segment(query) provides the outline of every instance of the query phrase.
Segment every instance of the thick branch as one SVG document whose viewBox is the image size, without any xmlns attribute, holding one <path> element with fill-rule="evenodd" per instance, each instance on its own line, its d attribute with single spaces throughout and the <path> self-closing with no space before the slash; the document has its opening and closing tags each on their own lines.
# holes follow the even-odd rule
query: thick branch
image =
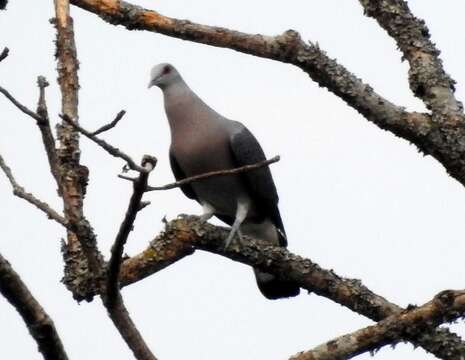
<svg viewBox="0 0 465 360">
<path fill-rule="evenodd" d="M 30 333 L 36 342 L 41 353 L 46 360 L 67 360 L 68 358 L 56 329 L 52 320 L 30 292 L 19 276 L 14 270 L 6 259 L 0 253 L 0 292 L 16 309 L 23 319 Z"/>
<path fill-rule="evenodd" d="M 119 283 L 118 279 L 120 271 L 121 261 L 125 244 L 132 229 L 137 214 L 141 207 L 141 200 L 146 188 L 149 173 L 152 171 L 156 164 L 156 158 L 145 156 L 142 162 L 142 166 L 147 170 L 140 173 L 138 178 L 134 183 L 134 190 L 130 200 L 126 214 L 118 233 L 111 251 L 111 258 L 108 267 L 106 293 L 102 298 L 110 317 L 120 333 L 138 360 L 154 360 L 156 359 L 142 337 L 140 333 L 130 317 L 128 312 L 124 304 L 122 296 L 119 290 Z"/>
<path fill-rule="evenodd" d="M 75 297 L 79 299 L 90 299 L 101 276 L 103 260 L 96 243 L 96 237 L 90 224 L 84 216 L 83 209 L 83 204 L 88 178 L 88 169 L 80 164 L 79 133 L 69 124 L 64 122 L 58 126 L 58 138 L 60 146 L 57 152 L 61 185 L 61 195 L 63 199 L 65 217 L 75 231 L 68 231 L 68 241 L 63 250 L 66 264 L 64 282 L 72 290 Z M 77 72 L 79 68 L 74 37 L 73 21 L 69 14 L 69 0 L 54 0 L 56 17 L 54 21 L 57 32 L 56 45 L 56 55 L 58 62 L 57 71 L 61 94 L 61 112 L 74 121 L 78 122 L 78 94 L 79 84 Z"/>
<path fill-rule="evenodd" d="M 302 41 L 298 33 L 291 30 L 274 37 L 256 34 L 249 34 L 218 27 L 209 26 L 163 16 L 157 12 L 133 5 L 124 1 L 106 0 L 71 0 L 72 4 L 99 15 L 103 20 L 116 25 L 122 25 L 131 30 L 145 30 L 159 33 L 173 37 L 214 46 L 228 48 L 256 56 L 293 64 L 304 71 L 321 86 L 325 87 L 382 129 L 386 129 L 418 146 L 420 150 L 433 156 L 442 163 L 450 174 L 465 186 L 465 127 L 459 125 L 449 128 L 451 123 L 456 123 L 456 115 L 447 123 L 449 127 L 438 127 L 428 114 L 412 113 L 406 112 L 403 108 L 392 103 L 378 94 L 368 85 L 364 83 L 344 67 L 329 57 L 316 45 Z M 401 0 L 389 0 L 397 3 Z"/>
<path fill-rule="evenodd" d="M 333 92 L 366 117 L 381 127 L 394 131 L 411 140 L 429 127 L 430 119 L 423 114 L 407 113 L 401 108 L 389 102 L 335 61 L 331 59 L 316 45 L 304 43 L 297 32 L 290 30 L 279 36 L 268 36 L 256 34 L 249 34 L 224 28 L 209 26 L 167 17 L 155 11 L 142 8 L 123 1 L 105 0 L 71 0 L 71 3 L 98 15 L 104 20 L 112 24 L 124 26 L 130 30 L 145 30 L 163 34 L 168 36 L 224 48 L 228 48 L 256 56 L 293 64 L 301 68 L 310 75 L 312 79 L 322 86 Z"/>
<path fill-rule="evenodd" d="M 352 358 L 363 353 L 376 351 L 387 345 L 394 345 L 399 342 L 414 338 L 421 337 L 423 333 L 446 322 L 452 322 L 465 315 L 465 291 L 454 291 L 448 290 L 440 293 L 431 301 L 418 308 L 413 307 L 403 311 L 398 314 L 392 315 L 375 325 L 364 328 L 352 333 L 337 338 L 327 342 L 309 351 L 300 353 L 290 358 L 293 360 L 344 360 Z"/>
<path fill-rule="evenodd" d="M 346 279 L 338 276 L 332 271 L 323 269 L 308 259 L 304 259 L 291 253 L 286 248 L 276 247 L 256 241 L 249 241 L 243 244 L 236 244 L 224 250 L 224 242 L 230 230 L 201 222 L 197 217 L 182 217 L 168 223 L 166 230 L 157 237 L 144 252 L 129 259 L 124 262 L 121 270 L 120 279 L 122 285 L 128 285 L 163 269 L 182 258 L 190 254 L 196 249 L 206 250 L 252 266 L 299 284 L 303 288 L 318 295 L 323 296 L 375 321 L 379 321 L 389 316 L 401 312 L 402 308 L 388 301 L 384 298 L 372 292 L 355 279 Z M 465 353 L 465 345 L 457 335 L 451 333 L 446 329 L 438 329 L 432 332 L 425 332 L 419 337 L 408 340 L 443 359 L 460 360 L 460 356 Z"/>
<path fill-rule="evenodd" d="M 411 12 L 406 1 L 402 0 L 359 0 L 368 16 L 375 18 L 379 25 L 384 28 L 395 41 L 410 65 L 409 74 L 410 87 L 416 96 L 422 99 L 428 108 L 432 110 L 432 120 L 434 124 L 420 148 L 440 161 L 451 175 L 465 185 L 465 118 L 462 104 L 455 98 L 454 90 L 455 81 L 445 72 L 440 56 L 440 52 L 431 41 L 429 31 L 424 21 L 415 17 Z"/>
<path fill-rule="evenodd" d="M 429 30 L 424 21 L 415 17 L 411 12 L 406 1 L 402 0 L 360 0 L 366 15 L 375 18 L 380 26 L 385 29 L 395 41 L 410 65 L 409 76 L 410 86 L 415 95 L 422 99 L 429 109 L 433 109 L 433 113 L 448 114 L 455 114 L 463 119 L 462 106 L 456 99 L 454 95 L 454 87 L 455 81 L 445 72 L 441 59 L 439 58 L 440 52 L 431 41 Z"/>
<path fill-rule="evenodd" d="M 24 188 L 19 185 L 14 177 L 12 172 L 5 162 L 2 156 L 0 154 L 0 167 L 7 177 L 13 189 L 13 194 L 25 200 L 36 207 L 47 215 L 49 219 L 52 219 L 67 228 L 69 227 L 67 220 L 52 208 L 46 203 L 42 201 L 37 198 L 32 194 L 27 192 Z"/>
<path fill-rule="evenodd" d="M 134 160 L 128 155 L 123 152 L 119 149 L 111 145 L 105 141 L 99 138 L 92 133 L 85 129 L 75 122 L 65 114 L 60 116 L 64 121 L 78 131 L 101 147 L 112 156 L 125 160 L 128 165 L 130 169 L 140 172 L 145 172 L 144 168 L 136 164 Z"/>
</svg>

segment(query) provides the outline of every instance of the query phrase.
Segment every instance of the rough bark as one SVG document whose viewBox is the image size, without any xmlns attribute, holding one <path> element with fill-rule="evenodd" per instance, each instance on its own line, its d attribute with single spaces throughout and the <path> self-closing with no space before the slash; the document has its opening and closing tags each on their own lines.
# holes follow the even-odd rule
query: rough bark
<svg viewBox="0 0 465 360">
<path fill-rule="evenodd" d="M 284 248 L 275 247 L 254 240 L 234 245 L 224 249 L 224 242 L 230 230 L 202 222 L 197 217 L 189 216 L 183 216 L 168 223 L 164 232 L 152 241 L 149 247 L 140 254 L 126 260 L 121 268 L 120 281 L 122 286 L 128 285 L 163 269 L 186 256 L 191 254 L 197 249 L 201 249 L 230 258 L 266 272 L 272 273 L 287 280 L 297 283 L 303 288 L 318 295 L 323 296 L 375 321 L 379 321 L 392 315 L 400 313 L 403 309 L 371 291 L 362 284 L 360 280 L 343 278 L 337 275 L 331 270 L 326 270 L 309 260 L 293 254 Z M 465 350 L 465 345 L 457 335 L 444 328 L 425 332 L 408 338 L 409 341 L 442 359 L 461 360 Z"/>
<path fill-rule="evenodd" d="M 364 328 L 352 333 L 337 338 L 327 342 L 309 351 L 303 352 L 291 357 L 292 360 L 344 360 L 349 359 L 366 352 L 372 352 L 380 350 L 384 346 L 389 345 L 393 346 L 399 342 L 420 337 L 426 332 L 430 332 L 432 328 L 446 322 L 452 322 L 465 315 L 465 291 L 452 291 L 450 290 L 441 292 L 431 301 L 418 308 L 412 306 L 398 314 L 392 315 L 375 325 Z M 458 359 L 463 358 L 464 354 L 455 356 Z"/>
<path fill-rule="evenodd" d="M 67 243 L 63 245 L 63 252 L 66 265 L 64 282 L 69 288 L 73 289 L 73 293 L 77 299 L 90 299 L 96 287 L 101 275 L 102 263 L 102 258 L 97 248 L 96 237 L 90 224 L 84 216 L 83 209 L 83 204 L 88 178 L 88 169 L 80 163 L 79 134 L 70 124 L 63 122 L 57 128 L 59 144 L 57 154 L 61 188 L 61 195 L 63 199 L 65 218 L 75 230 L 67 232 Z M 61 106 L 62 113 L 74 121 L 78 122 L 78 98 L 79 82 L 77 72 L 79 67 L 74 38 L 73 20 L 69 15 L 69 2 L 65 0 L 55 0 L 55 17 L 54 21 L 57 32 L 56 49 L 58 80 L 62 97 Z"/>
<path fill-rule="evenodd" d="M 433 120 L 430 115 L 406 111 L 400 106 L 395 105 L 375 92 L 369 85 L 364 83 L 344 67 L 329 57 L 316 45 L 302 41 L 298 33 L 292 30 L 287 31 L 281 35 L 272 37 L 258 34 L 249 34 L 224 28 L 209 26 L 163 16 L 158 12 L 133 5 L 124 1 L 110 0 L 70 0 L 73 4 L 98 15 L 104 20 L 115 25 L 122 25 L 131 30 L 146 30 L 182 39 L 224 48 L 228 48 L 256 56 L 293 64 L 304 71 L 321 86 L 326 88 L 381 128 L 390 131 L 416 145 L 421 151 L 434 157 L 446 168 L 450 175 L 465 185 L 465 126 L 456 119 L 463 117 L 461 106 L 448 94 L 447 87 L 451 82 L 441 69 L 438 54 L 434 48 L 430 48 L 430 57 L 413 63 L 428 62 L 432 55 L 436 60 L 431 72 L 411 70 L 411 79 L 418 78 L 420 86 L 411 87 L 418 93 L 425 91 L 425 86 L 431 86 L 436 81 L 440 81 L 439 85 L 434 87 L 426 97 L 431 105 L 439 101 L 431 100 L 437 95 L 448 104 L 438 106 L 451 121 L 439 122 Z M 405 1 L 391 0 L 387 7 L 391 5 L 406 8 Z M 399 18 L 390 16 L 385 22 L 394 24 Z M 360 1 L 369 4 L 386 3 L 378 1 Z M 419 30 L 425 34 L 426 25 Z M 417 27 L 410 27 L 414 31 L 418 31 Z M 403 27 L 395 25 L 396 30 Z M 423 55 L 419 53 L 414 56 Z"/>
<path fill-rule="evenodd" d="M 440 161 L 451 175 L 465 185 L 465 117 L 462 103 L 457 100 L 454 94 L 455 90 L 455 82 L 444 70 L 439 51 L 431 40 L 429 31 L 424 21 L 414 16 L 411 12 L 406 1 L 400 0 L 359 0 L 365 10 L 366 15 L 374 18 L 378 23 L 396 42 L 404 57 L 409 63 L 409 81 L 410 87 L 414 94 L 421 99 L 432 112 L 432 125 L 430 130 L 426 135 L 422 148 L 426 154 L 430 154 Z"/>
</svg>

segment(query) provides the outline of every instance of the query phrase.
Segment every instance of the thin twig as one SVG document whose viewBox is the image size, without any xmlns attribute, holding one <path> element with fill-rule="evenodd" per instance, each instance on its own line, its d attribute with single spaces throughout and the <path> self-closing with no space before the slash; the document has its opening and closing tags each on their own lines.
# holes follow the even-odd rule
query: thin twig
<svg viewBox="0 0 465 360">
<path fill-rule="evenodd" d="M 69 224 L 65 218 L 52 208 L 46 203 L 42 201 L 37 198 L 32 194 L 27 192 L 24 188 L 19 185 L 15 179 L 11 170 L 7 165 L 4 160 L 0 154 L 0 167 L 7 177 L 13 189 L 13 194 L 25 200 L 33 205 L 45 213 L 49 218 L 54 220 L 65 227 L 65 228 L 69 228 Z"/>
<path fill-rule="evenodd" d="M 116 116 L 114 120 L 108 124 L 105 125 L 101 127 L 95 131 L 90 134 L 94 136 L 109 130 L 116 126 L 126 113 L 126 111 L 125 110 L 121 110 Z"/>
<path fill-rule="evenodd" d="M 52 320 L 32 294 L 16 272 L 5 258 L 0 253 L 0 292 L 15 308 L 23 319 L 31 335 L 37 343 L 39 350 L 42 354 L 43 358 L 47 360 L 67 360 L 68 358 L 56 329 Z"/>
<path fill-rule="evenodd" d="M 25 106 L 23 105 L 10 94 L 7 90 L 0 86 L 0 93 L 1 93 L 21 111 L 29 116 L 33 118 L 37 121 L 40 122 L 42 119 L 39 115 Z"/>
<path fill-rule="evenodd" d="M 60 175 L 58 169 L 58 162 L 55 144 L 55 139 L 51 129 L 45 96 L 45 88 L 49 86 L 49 84 L 46 79 L 46 78 L 42 76 L 38 76 L 37 81 L 39 89 L 39 98 L 36 112 L 40 116 L 41 120 L 36 122 L 41 133 L 42 139 L 47 156 L 51 172 L 56 182 L 59 189 L 61 189 Z"/>
<path fill-rule="evenodd" d="M 123 299 L 119 290 L 119 281 L 118 281 L 124 246 L 132 229 L 136 217 L 141 207 L 141 200 L 146 187 L 149 174 L 154 168 L 157 162 L 156 158 L 145 155 L 142 164 L 146 171 L 140 172 L 137 180 L 134 184 L 134 190 L 129 202 L 125 217 L 121 224 L 113 246 L 111 252 L 111 258 L 108 267 L 106 293 L 103 300 L 110 317 L 120 333 L 138 360 L 155 360 L 155 357 L 145 342 L 137 328 L 133 322 L 124 304 Z"/>
<path fill-rule="evenodd" d="M 394 345 L 401 341 L 409 340 L 413 337 L 417 337 L 428 331 L 446 322 L 450 323 L 465 315 L 465 291 L 458 291 L 446 290 L 436 295 L 433 300 L 419 307 L 410 307 L 406 310 L 400 313 L 392 315 L 374 325 L 366 327 L 349 334 L 338 337 L 318 346 L 311 350 L 297 354 L 290 359 L 292 360 L 342 360 L 350 359 L 363 353 L 377 351 L 387 345 Z"/>
<path fill-rule="evenodd" d="M 97 144 L 105 150 L 111 155 L 118 158 L 125 160 L 128 165 L 130 169 L 140 172 L 147 172 L 144 168 L 136 164 L 134 160 L 128 155 L 123 152 L 117 148 L 109 144 L 105 141 L 97 137 L 87 130 L 83 128 L 69 117 L 67 114 L 63 114 L 59 116 L 63 119 L 63 120 L 85 136 Z"/>
<path fill-rule="evenodd" d="M 4 60 L 9 54 L 9 48 L 7 47 L 6 46 L 0 54 L 0 62 Z"/>
<path fill-rule="evenodd" d="M 207 178 L 219 176 L 231 175 L 254 170 L 277 162 L 280 160 L 280 156 L 276 156 L 274 157 L 257 163 L 236 168 L 223 170 L 213 171 L 186 178 L 178 181 L 161 186 L 147 186 L 145 192 L 154 191 L 167 190 L 177 188 L 187 184 L 203 180 Z M 119 174 L 118 177 L 125 180 L 135 182 L 139 179 Z"/>
</svg>

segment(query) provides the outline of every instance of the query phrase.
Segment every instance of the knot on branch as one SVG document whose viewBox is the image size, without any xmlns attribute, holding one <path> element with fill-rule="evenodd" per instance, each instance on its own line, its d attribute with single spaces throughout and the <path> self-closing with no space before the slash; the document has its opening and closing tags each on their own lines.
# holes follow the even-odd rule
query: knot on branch
<svg viewBox="0 0 465 360">
<path fill-rule="evenodd" d="M 275 37 L 275 42 L 277 49 L 275 50 L 278 54 L 279 57 L 282 61 L 287 62 L 291 61 L 296 55 L 299 49 L 303 43 L 301 39 L 300 34 L 296 31 L 291 29 L 286 31 L 282 34 Z"/>
</svg>

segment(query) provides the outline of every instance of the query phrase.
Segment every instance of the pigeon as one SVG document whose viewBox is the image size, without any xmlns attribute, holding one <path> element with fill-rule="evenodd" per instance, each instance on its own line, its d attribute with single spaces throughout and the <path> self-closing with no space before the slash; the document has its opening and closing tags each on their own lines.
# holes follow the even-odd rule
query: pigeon
<svg viewBox="0 0 465 360">
<path fill-rule="evenodd" d="M 257 163 L 267 159 L 259 143 L 252 133 L 240 122 L 227 119 L 208 106 L 186 83 L 174 66 L 168 63 L 162 63 L 153 67 L 151 71 L 149 87 L 158 86 L 163 92 L 165 110 L 171 131 L 171 143 L 169 151 L 170 165 L 176 180 L 213 171 L 230 169 Z M 269 167 L 262 167 L 253 170 L 231 175 L 211 177 L 181 186 L 181 190 L 189 198 L 197 201 L 203 208 L 202 221 L 208 221 L 213 215 L 232 227 L 225 243 L 226 249 L 235 238 L 245 235 L 267 242 L 272 245 L 286 247 L 288 242 L 278 207 L 278 195 Z M 301 290 L 297 284 L 282 280 L 271 274 L 254 269 L 258 286 L 262 294 L 269 299 L 287 298 L 298 295 Z"/>
</svg>

